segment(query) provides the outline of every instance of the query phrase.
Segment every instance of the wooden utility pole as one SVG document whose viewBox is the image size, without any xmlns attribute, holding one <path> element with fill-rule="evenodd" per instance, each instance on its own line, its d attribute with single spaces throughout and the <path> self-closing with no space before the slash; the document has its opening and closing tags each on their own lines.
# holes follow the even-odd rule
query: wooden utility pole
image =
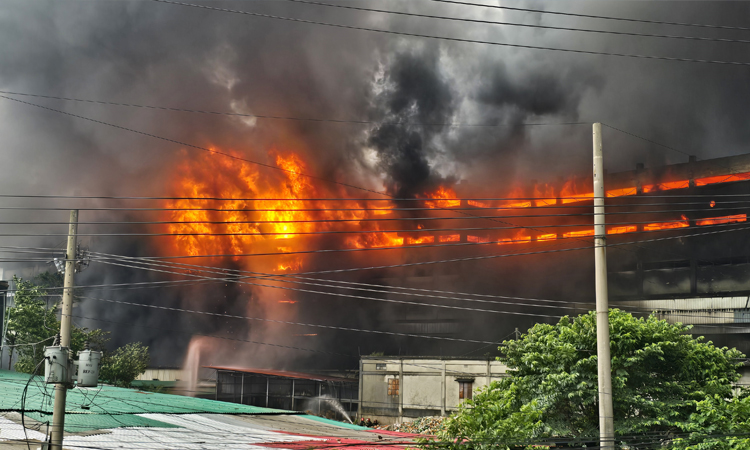
<svg viewBox="0 0 750 450">
<path fill-rule="evenodd" d="M 78 219 L 78 210 L 71 210 L 66 254 L 61 318 L 60 347 L 70 348 L 71 338 L 71 330 L 74 278 L 76 267 L 76 242 Z M 51 450 L 62 450 L 65 418 L 66 397 L 68 387 L 66 383 L 56 383 L 55 388 L 55 393 L 51 431 Z"/>
<path fill-rule="evenodd" d="M 596 324 L 597 336 L 599 409 L 600 435 L 600 449 L 605 450 L 614 450 L 614 434 L 610 344 L 608 308 L 606 245 L 605 211 L 604 204 L 605 198 L 602 144 L 601 123 L 593 123 L 593 167 L 594 201 L 595 259 Z"/>
</svg>

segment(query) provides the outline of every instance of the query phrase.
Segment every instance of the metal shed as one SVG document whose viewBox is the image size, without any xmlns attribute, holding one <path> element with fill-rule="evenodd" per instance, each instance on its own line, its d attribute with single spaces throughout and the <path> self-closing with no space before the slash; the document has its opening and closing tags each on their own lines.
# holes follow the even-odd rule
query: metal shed
<svg viewBox="0 0 750 450">
<path fill-rule="evenodd" d="M 207 368 L 216 370 L 216 400 L 248 405 L 299 411 L 307 411 L 332 418 L 344 419 L 343 414 L 347 414 L 350 418 L 355 416 L 358 409 L 359 401 L 358 397 L 359 383 L 357 379 L 288 371 L 220 366 L 204 366 Z"/>
</svg>

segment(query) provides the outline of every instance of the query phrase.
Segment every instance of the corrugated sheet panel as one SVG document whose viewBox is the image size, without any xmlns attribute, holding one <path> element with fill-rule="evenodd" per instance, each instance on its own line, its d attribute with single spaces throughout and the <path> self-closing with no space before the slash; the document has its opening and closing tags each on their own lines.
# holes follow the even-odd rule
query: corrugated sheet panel
<svg viewBox="0 0 750 450">
<path fill-rule="evenodd" d="M 201 449 L 232 450 L 240 448 L 262 450 L 269 450 L 258 444 L 278 443 L 319 440 L 311 437 L 297 436 L 249 427 L 242 424 L 233 424 L 198 415 L 145 414 L 144 417 L 155 421 L 168 423 L 179 428 L 116 428 L 106 433 L 90 436 L 66 436 L 65 441 L 65 449 L 118 449 L 127 448 L 150 449 Z"/>
<path fill-rule="evenodd" d="M 32 439 L 43 441 L 45 436 L 43 433 L 33 430 L 27 429 L 25 433 L 22 425 L 0 416 L 0 442 L 8 440 L 17 440 Z"/>
<path fill-rule="evenodd" d="M 71 433 L 122 427 L 152 427 L 173 428 L 177 426 L 167 423 L 161 422 L 134 414 L 104 414 L 94 413 L 90 414 L 81 413 L 77 414 L 66 414 L 64 431 Z M 26 416 L 43 423 L 52 423 L 52 414 L 40 413 L 25 413 Z"/>
<path fill-rule="evenodd" d="M 225 402 L 166 394 L 145 392 L 108 386 L 93 389 L 79 388 L 68 390 L 66 410 L 68 414 L 81 416 L 74 419 L 77 431 L 123 426 L 164 426 L 157 423 L 130 418 L 125 420 L 124 415 L 156 413 L 171 414 L 205 413 L 228 414 L 298 414 L 297 412 L 258 407 Z M 28 383 L 28 389 L 24 409 L 28 414 L 37 413 L 41 417 L 52 413 L 53 386 L 43 383 L 42 377 L 34 377 L 29 382 L 29 375 L 0 370 L 0 411 L 20 411 L 22 393 Z M 112 424 L 118 420 L 130 425 L 120 425 Z"/>
</svg>

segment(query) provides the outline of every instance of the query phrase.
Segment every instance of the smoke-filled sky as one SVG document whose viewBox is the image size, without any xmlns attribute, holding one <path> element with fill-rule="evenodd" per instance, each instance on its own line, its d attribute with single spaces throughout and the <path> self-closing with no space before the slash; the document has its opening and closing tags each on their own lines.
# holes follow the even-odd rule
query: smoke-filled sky
<svg viewBox="0 0 750 450">
<path fill-rule="evenodd" d="M 299 118 L 368 121 L 361 123 L 269 119 L 169 111 L 8 95 L 13 98 L 197 146 L 233 152 L 253 160 L 274 164 L 269 151 L 293 151 L 303 156 L 310 174 L 403 197 L 423 196 L 442 184 L 453 185 L 461 195 L 498 196 L 531 179 L 551 182 L 562 176 L 587 176 L 591 169 L 591 128 L 587 125 L 523 126 L 530 123 L 602 122 L 703 158 L 742 154 L 750 137 L 750 66 L 655 60 L 569 53 L 447 41 L 330 27 L 147 1 L 7 0 L 0 5 L 0 87 L 1 91 L 163 107 Z M 120 195 L 171 196 L 181 162 L 200 157 L 202 151 L 0 97 L 0 147 L 4 162 L 0 190 L 4 194 Z M 284 1 L 207 1 L 198 4 L 312 21 L 421 34 L 535 46 L 704 60 L 747 61 L 750 44 L 610 35 L 448 21 L 350 10 Z M 330 1 L 337 4 L 496 21 L 654 34 L 750 39 L 747 31 L 618 22 L 446 4 L 426 0 Z M 750 4 L 743 2 L 613 2 L 593 1 L 533 2 L 487 2 L 491 4 L 676 22 L 747 26 Z M 165 322 L 164 315 L 82 301 L 83 316 L 106 317 L 110 324 L 80 319 L 82 324 L 110 329 L 117 344 L 143 338 L 156 350 L 164 364 L 173 364 L 183 353 L 192 326 L 204 333 L 227 333 L 227 323 L 202 324 L 179 315 L 172 324 L 184 333 L 168 337 L 157 329 Z M 687 161 L 687 156 L 605 128 L 604 141 L 606 168 L 611 172 L 630 170 L 640 161 L 650 166 Z M 248 314 L 247 300 L 237 300 L 240 289 L 201 291 L 199 300 L 181 291 L 98 291 L 97 295 Z M 136 256 L 156 255 L 154 238 L 88 238 L 83 242 L 94 250 Z M 78 282 L 92 284 L 155 280 L 159 277 L 119 268 L 91 267 Z M 504 286 L 501 281 L 484 288 L 494 293 L 530 296 L 543 292 L 554 296 L 554 287 L 540 288 L 531 274 L 513 266 L 515 284 Z M 68 212 L 25 213 L 0 211 L 3 219 L 65 221 Z M 7 245 L 60 246 L 61 237 L 3 238 Z M 384 325 L 352 306 L 344 318 L 366 329 Z M 402 348 L 391 341 L 382 350 L 367 336 L 349 343 L 363 352 Z M 104 212 L 81 215 L 89 220 L 112 218 Z M 571 289 L 579 280 L 556 273 Z M 60 201 L 44 203 L 66 209 L 75 203 Z M 512 332 L 509 324 L 484 340 Z M 310 322 L 327 317 L 320 311 L 303 319 Z M 24 206 L 30 201 L 4 200 L 3 205 Z M 117 326 L 116 322 L 143 324 L 143 329 Z M 36 227 L 35 232 L 61 232 L 60 228 Z M 7 232 L 31 232 L 25 227 L 6 227 Z M 10 271 L 29 266 L 5 265 Z M 458 287 L 471 291 L 470 282 Z M 445 126 L 450 124 L 497 126 Z"/>
</svg>

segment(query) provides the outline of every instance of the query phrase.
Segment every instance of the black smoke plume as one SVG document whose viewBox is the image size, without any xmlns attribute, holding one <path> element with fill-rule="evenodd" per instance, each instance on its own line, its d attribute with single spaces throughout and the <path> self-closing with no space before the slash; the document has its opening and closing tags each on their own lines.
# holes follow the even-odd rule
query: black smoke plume
<svg viewBox="0 0 750 450">
<path fill-rule="evenodd" d="M 439 185 L 453 185 L 460 195 L 502 197 L 514 186 L 590 173 L 591 126 L 553 124 L 600 121 L 705 158 L 746 153 L 749 129 L 750 71 L 747 66 L 644 60 L 430 40 L 325 27 L 149 2 L 73 2 L 9 0 L 0 5 L 0 90 L 134 104 L 296 118 L 284 120 L 201 114 L 13 96 L 7 96 L 199 146 L 235 152 L 249 159 L 270 163 L 269 150 L 290 149 L 304 156 L 311 174 L 408 198 L 427 194 Z M 257 323 L 106 303 L 99 298 L 263 317 L 277 313 L 264 309 L 261 291 L 228 283 L 195 284 L 176 289 L 143 284 L 89 290 L 80 305 L 78 324 L 112 330 L 115 345 L 140 340 L 152 347 L 156 364 L 178 364 L 192 334 L 208 334 L 249 341 L 280 340 L 294 346 L 354 355 L 346 358 L 267 347 L 286 368 L 334 365 L 353 367 L 358 353 L 483 354 L 478 344 L 328 331 L 315 338 L 293 336 L 310 330 L 280 326 L 276 335 Z M 170 196 L 181 161 L 196 159 L 199 150 L 0 98 L 0 146 L 4 164 L 0 192 L 11 194 Z M 529 45 L 712 60 L 747 61 L 747 44 L 629 37 L 436 21 L 279 2 L 204 2 L 208 5 L 356 26 Z M 395 271 L 371 271 L 347 280 L 512 296 L 590 300 L 593 288 L 589 259 L 573 254 L 433 265 Z M 438 334 L 444 332 L 427 324 L 458 324 L 451 335 L 467 339 L 497 340 L 525 326 L 576 310 L 554 310 L 546 315 L 536 306 L 506 308 L 540 317 L 446 311 L 422 307 L 398 308 L 380 303 L 301 295 L 300 321 L 351 327 Z M 573 2 L 545 7 L 583 13 L 734 25 L 750 15 L 750 3 L 740 2 Z M 639 32 L 744 38 L 739 32 L 631 24 L 408 2 L 388 7 L 463 17 Z M 633 169 L 638 161 L 653 166 L 687 161 L 687 156 L 605 128 L 606 165 L 610 172 Z M 78 277 L 81 285 L 164 282 L 165 274 L 97 263 Z M 83 239 L 90 250 L 132 256 L 156 256 L 161 238 L 102 237 Z M 388 262 L 382 251 L 365 255 L 311 257 L 310 270 L 375 265 Z M 154 206 L 147 202 L 5 200 L 7 206 L 101 207 Z M 4 222 L 67 221 L 67 211 L 0 210 Z M 406 252 L 397 261 L 434 260 L 499 252 L 495 249 Z M 82 211 L 81 221 L 159 220 L 155 214 Z M 61 237 L 40 236 L 22 239 L 3 237 L 7 245 L 61 248 Z M 2 226 L 6 233 L 66 233 L 66 226 Z M 93 225 L 81 225 L 82 233 L 154 231 L 145 227 Z M 7 263 L 6 272 L 30 273 L 51 268 L 43 264 Z M 303 119 L 372 120 L 375 124 L 324 122 Z M 330 185 L 322 194 L 362 196 Z M 225 340 L 223 346 L 243 348 L 254 344 Z M 332 239 L 321 240 L 328 249 L 341 244 Z M 535 1 L 518 4 L 539 7 Z"/>
</svg>

